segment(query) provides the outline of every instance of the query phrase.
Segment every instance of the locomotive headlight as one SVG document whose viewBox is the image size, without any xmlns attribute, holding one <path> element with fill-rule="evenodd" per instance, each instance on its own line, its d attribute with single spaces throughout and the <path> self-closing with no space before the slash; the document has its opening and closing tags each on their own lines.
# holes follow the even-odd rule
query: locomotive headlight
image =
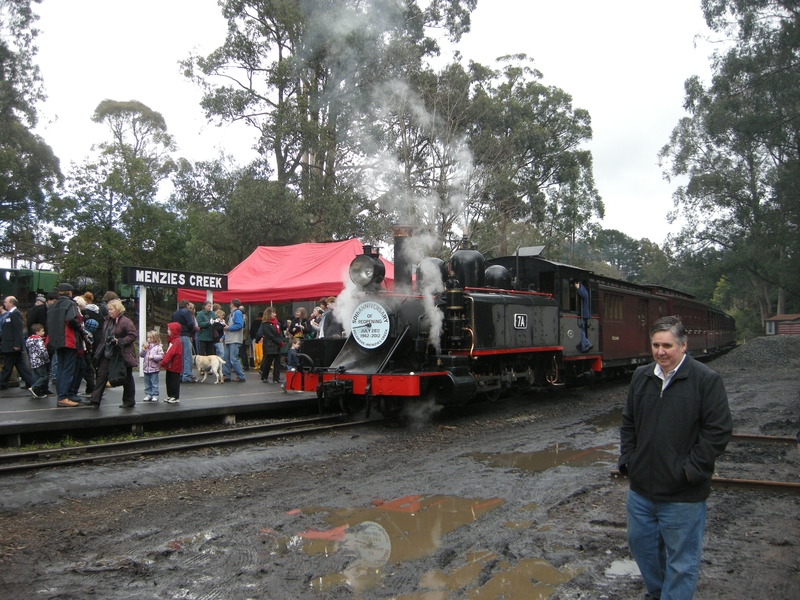
<svg viewBox="0 0 800 600">
<path fill-rule="evenodd" d="M 385 274 L 385 266 L 378 258 L 367 254 L 363 254 L 358 256 L 352 261 L 349 269 L 350 277 L 354 284 L 364 287 L 373 284 L 378 284 L 383 281 Z"/>
</svg>

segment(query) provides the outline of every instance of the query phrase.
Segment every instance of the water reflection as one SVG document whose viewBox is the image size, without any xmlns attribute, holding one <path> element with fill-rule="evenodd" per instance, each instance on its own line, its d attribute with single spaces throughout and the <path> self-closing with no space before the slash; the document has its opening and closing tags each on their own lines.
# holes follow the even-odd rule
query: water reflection
<svg viewBox="0 0 800 600">
<path fill-rule="evenodd" d="M 328 574 L 312 579 L 312 586 L 315 590 L 323 592 L 344 584 L 356 591 L 364 591 L 379 585 L 385 575 L 384 566 L 388 563 L 412 560 L 429 556 L 440 546 L 443 536 L 461 526 L 475 520 L 505 503 L 501 498 L 475 499 L 441 496 L 408 496 L 364 508 L 337 509 L 318 507 L 302 509 L 303 515 L 321 514 L 330 528 L 323 530 L 310 529 L 300 533 L 284 545 L 300 545 L 304 553 L 312 555 L 336 556 L 350 560 L 342 572 Z"/>
<path fill-rule="evenodd" d="M 465 597 L 471 600 L 543 600 L 553 595 L 558 585 L 568 582 L 578 574 L 579 570 L 558 570 L 543 559 L 535 558 L 524 559 L 513 565 L 507 561 L 497 561 L 497 555 L 488 551 L 468 554 L 464 565 L 446 573 L 438 570 L 428 572 L 421 579 L 419 586 L 429 591 L 419 592 L 415 594 L 397 597 L 397 600 L 434 600 L 447 598 L 450 591 L 463 590 L 478 583 L 479 577 L 486 566 L 491 564 L 494 575 L 482 585 L 473 589 L 466 589 Z"/>
<path fill-rule="evenodd" d="M 587 422 L 587 425 L 594 427 L 597 430 L 613 427 L 617 428 L 621 426 L 623 408 L 619 407 L 611 412 L 594 417 Z"/>
<path fill-rule="evenodd" d="M 272 542 L 272 553 L 301 552 L 330 562 L 329 572 L 311 579 L 311 588 L 322 594 L 338 587 L 346 587 L 354 593 L 359 594 L 382 585 L 393 564 L 431 556 L 441 545 L 445 535 L 464 525 L 471 523 L 504 504 L 501 498 L 469 498 L 414 495 L 387 501 L 378 500 L 368 507 L 346 508 L 313 507 L 290 511 L 289 516 L 317 515 L 327 524 L 328 528 L 308 529 L 290 537 L 280 537 L 273 529 L 263 528 L 259 533 Z M 479 550 L 466 553 L 455 559 L 448 570 L 432 570 L 422 575 L 415 593 L 396 597 L 396 600 L 446 600 L 454 594 L 469 600 L 542 600 L 552 596 L 560 584 L 571 581 L 580 571 L 566 568 L 557 569 L 541 558 L 530 558 L 511 562 L 488 550 Z M 521 507 L 520 512 L 527 512 L 537 509 L 535 503 Z M 506 527 L 530 526 L 524 521 L 519 523 L 505 523 Z"/>
<path fill-rule="evenodd" d="M 509 467 L 537 473 L 562 465 L 577 467 L 583 467 L 602 461 L 613 461 L 617 458 L 611 451 L 615 449 L 617 445 L 611 445 L 586 449 L 572 449 L 558 445 L 546 450 L 535 452 L 487 453 L 471 453 L 467 456 L 486 463 L 491 467 Z"/>
</svg>

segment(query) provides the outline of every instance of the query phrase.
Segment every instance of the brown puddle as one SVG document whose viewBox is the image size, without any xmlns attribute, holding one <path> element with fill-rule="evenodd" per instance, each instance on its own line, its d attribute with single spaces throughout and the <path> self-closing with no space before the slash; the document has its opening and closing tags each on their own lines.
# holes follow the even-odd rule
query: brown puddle
<svg viewBox="0 0 800 600">
<path fill-rule="evenodd" d="M 569 581 L 580 572 L 569 570 L 559 571 L 541 558 L 522 559 L 515 566 L 503 560 L 499 562 L 493 568 L 496 572 L 484 585 L 475 589 L 465 590 L 465 597 L 471 600 L 543 600 L 550 597 L 556 590 L 556 586 Z M 461 590 L 477 582 L 485 564 L 495 560 L 497 555 L 488 551 L 468 553 L 465 566 L 456 568 L 447 573 L 437 570 L 428 572 L 421 578 L 420 587 L 430 591 L 418 592 L 412 595 L 400 596 L 395 600 L 446 600 L 450 591 Z"/>
<path fill-rule="evenodd" d="M 589 420 L 586 424 L 593 427 L 597 430 L 613 427 L 618 428 L 621 426 L 623 408 L 621 407 L 608 413 L 597 416 Z"/>
<path fill-rule="evenodd" d="M 393 563 L 431 556 L 440 546 L 445 535 L 503 505 L 504 499 L 463 498 L 444 496 L 409 496 L 386 502 L 377 499 L 371 507 L 340 509 L 316 507 L 290 511 L 289 515 L 323 514 L 322 518 L 330 527 L 326 529 L 309 529 L 290 537 L 275 538 L 276 531 L 263 528 L 260 533 L 273 539 L 273 550 L 282 553 L 298 549 L 309 555 L 337 556 L 351 559 L 345 569 L 313 578 L 310 585 L 314 591 L 324 593 L 342 585 L 357 593 L 380 586 Z M 469 600 L 544 600 L 556 592 L 556 586 L 571 580 L 580 570 L 557 569 L 542 559 L 536 558 L 523 559 L 514 564 L 500 559 L 490 550 L 467 552 L 458 566 L 447 571 L 433 570 L 423 574 L 416 593 L 394 597 L 398 600 L 447 600 L 452 592 L 459 592 Z M 535 510 L 536 504 L 529 504 L 522 511 Z M 491 579 L 485 580 L 487 568 L 492 573 Z M 477 588 L 483 572 L 485 582 Z"/>
<path fill-rule="evenodd" d="M 563 464 L 568 466 L 581 467 L 588 466 L 596 462 L 605 461 L 614 461 L 617 457 L 610 451 L 616 449 L 616 445 L 586 449 L 572 449 L 558 446 L 547 450 L 535 452 L 487 453 L 471 453 L 467 456 L 486 463 L 491 467 L 510 467 L 536 473 L 545 471 Z"/>
<path fill-rule="evenodd" d="M 388 564 L 430 556 L 441 545 L 442 537 L 459 527 L 474 521 L 503 504 L 501 498 L 475 499 L 441 496 L 408 496 L 386 502 L 376 502 L 377 506 L 350 509 L 308 508 L 302 511 L 304 515 L 326 513 L 323 520 L 330 525 L 329 529 L 303 531 L 284 543 L 287 547 L 301 545 L 303 552 L 310 555 L 331 555 L 338 552 L 353 558 L 342 573 L 331 573 L 312 579 L 312 589 L 324 592 L 343 585 L 357 591 L 364 591 L 379 585 L 385 575 L 383 567 Z"/>
</svg>

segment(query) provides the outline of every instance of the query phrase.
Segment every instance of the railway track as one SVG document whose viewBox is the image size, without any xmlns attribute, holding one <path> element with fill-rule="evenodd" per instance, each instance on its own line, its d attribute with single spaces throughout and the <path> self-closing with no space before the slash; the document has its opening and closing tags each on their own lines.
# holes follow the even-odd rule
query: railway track
<svg viewBox="0 0 800 600">
<path fill-rule="evenodd" d="M 124 441 L 27 452 L 19 452 L 0 454 L 0 475 L 30 471 L 44 468 L 69 466 L 102 461 L 136 459 L 145 456 L 200 449 L 206 447 L 258 442 L 271 439 L 357 427 L 379 423 L 382 419 L 355 421 L 343 421 L 346 415 L 333 415 L 322 417 L 285 422 L 256 425 L 230 429 L 170 435 Z"/>
<path fill-rule="evenodd" d="M 759 480 L 723 477 L 712 477 L 712 486 L 716 489 L 723 489 L 749 491 L 763 491 L 800 493 L 800 483 L 780 481 Z M 774 444 L 797 444 L 795 437 L 769 436 L 751 434 L 733 434 L 731 442 L 750 442 Z M 611 476 L 615 478 L 627 478 L 617 470 L 611 470 Z"/>
</svg>

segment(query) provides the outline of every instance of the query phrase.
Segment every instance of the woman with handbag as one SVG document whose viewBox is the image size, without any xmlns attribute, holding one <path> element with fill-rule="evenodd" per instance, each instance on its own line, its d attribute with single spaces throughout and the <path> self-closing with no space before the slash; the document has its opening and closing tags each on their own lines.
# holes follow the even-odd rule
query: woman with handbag
<svg viewBox="0 0 800 600">
<path fill-rule="evenodd" d="M 108 302 L 108 316 L 105 321 L 99 343 L 95 353 L 95 363 L 97 367 L 97 377 L 96 386 L 89 401 L 80 403 L 92 406 L 99 407 L 106 387 L 106 382 L 111 382 L 112 387 L 122 385 L 123 389 L 121 408 L 129 408 L 135 406 L 135 386 L 132 369 L 138 362 L 134 345 L 138 337 L 137 329 L 131 320 L 124 316 L 124 306 L 120 300 L 116 299 Z"/>
</svg>

